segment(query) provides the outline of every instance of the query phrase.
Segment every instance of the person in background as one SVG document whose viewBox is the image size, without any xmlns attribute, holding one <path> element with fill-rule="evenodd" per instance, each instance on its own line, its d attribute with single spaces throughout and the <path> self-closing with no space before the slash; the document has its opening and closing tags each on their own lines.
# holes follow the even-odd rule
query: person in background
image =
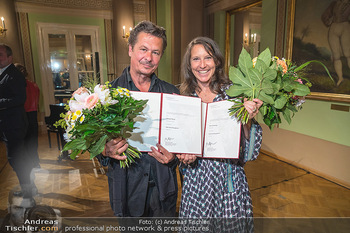
<svg viewBox="0 0 350 233">
<path fill-rule="evenodd" d="M 332 54 L 332 59 L 335 70 L 337 74 L 338 78 L 337 87 L 342 83 L 344 79 L 343 74 L 343 68 L 341 59 L 341 55 L 345 57 L 349 69 L 350 67 L 350 18 L 349 20 L 350 12 L 350 0 L 335 0 L 337 1 L 332 1 L 322 15 L 321 18 L 325 26 L 329 27 L 328 34 L 328 40 L 329 44 Z"/>
<path fill-rule="evenodd" d="M 15 67 L 20 70 L 26 79 L 26 101 L 24 106 L 26 113 L 28 121 L 28 128 L 25 140 L 26 149 L 32 160 L 33 166 L 35 168 L 40 168 L 40 164 L 38 152 L 38 126 L 37 115 L 39 100 L 40 91 L 36 83 L 32 82 L 33 81 L 28 80 L 28 73 L 25 67 L 18 63 L 14 63 Z"/>
<path fill-rule="evenodd" d="M 2 233 L 9 232 L 18 232 L 18 230 L 10 230 L 13 229 L 25 226 L 26 217 L 28 217 L 26 215 L 30 209 L 36 205 L 35 199 L 31 198 L 25 198 L 22 196 L 17 196 L 16 194 L 17 190 L 13 189 L 9 191 L 8 200 L 8 214 L 5 216 L 0 228 L 0 232 Z"/>
<path fill-rule="evenodd" d="M 246 176 L 243 167 L 246 161 L 244 158 L 247 155 L 249 146 L 253 147 L 252 159 L 256 159 L 259 153 L 262 137 L 262 129 L 254 119 L 262 103 L 258 98 L 251 101 L 245 101 L 244 105 L 249 114 L 249 123 L 242 126 L 241 139 L 241 150 L 239 160 L 227 159 L 210 159 L 198 158 L 194 155 L 184 154 L 177 155 L 181 162 L 180 169 L 184 176 L 179 217 L 200 218 L 218 218 L 229 219 L 221 229 L 220 224 L 211 226 L 213 231 L 224 232 L 253 232 L 252 215 L 252 204 Z M 224 72 L 224 59 L 217 44 L 212 39 L 205 37 L 197 37 L 189 43 L 182 64 L 182 73 L 184 80 L 180 87 L 181 94 L 191 96 L 199 97 L 202 101 L 207 103 L 230 99 L 225 91 L 232 83 Z"/>
<path fill-rule="evenodd" d="M 157 145 L 159 151 L 153 147 L 151 148 L 152 152 L 148 153 L 142 153 L 141 158 L 127 168 L 120 168 L 119 160 L 125 160 L 126 156 L 119 155 L 126 150 L 128 146 L 125 139 L 117 138 L 108 142 L 105 147 L 103 154 L 100 158 L 102 165 L 108 165 L 108 177 L 110 201 L 115 216 L 150 217 L 170 217 L 175 216 L 177 195 L 177 186 L 176 169 L 178 162 L 175 155 L 168 152 L 162 145 Z M 167 45 L 165 29 L 154 24 L 148 21 L 142 21 L 131 30 L 128 42 L 129 46 L 130 66 L 124 69 L 122 75 L 111 83 L 112 87 L 122 87 L 132 91 L 167 93 L 174 93 L 179 94 L 179 90 L 173 85 L 159 79 L 154 72 L 157 68 Z"/>
<path fill-rule="evenodd" d="M 24 75 L 16 68 L 12 62 L 13 60 L 12 49 L 8 46 L 4 44 L 0 44 L 0 138 L 5 142 L 7 150 L 7 158 L 9 163 L 16 173 L 21 187 L 21 191 L 14 194 L 19 195 L 25 198 L 31 198 L 32 196 L 37 194 L 37 189 L 33 181 L 30 177 L 31 172 L 33 168 L 32 163 L 25 149 L 25 138 L 28 124 L 24 106 L 26 98 L 26 83 Z"/>
</svg>

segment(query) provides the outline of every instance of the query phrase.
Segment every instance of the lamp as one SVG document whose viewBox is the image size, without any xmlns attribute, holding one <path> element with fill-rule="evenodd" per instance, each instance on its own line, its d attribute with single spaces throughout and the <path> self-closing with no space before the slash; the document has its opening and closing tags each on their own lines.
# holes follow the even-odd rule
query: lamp
<svg viewBox="0 0 350 233">
<path fill-rule="evenodd" d="M 130 35 L 130 33 L 132 29 L 130 26 L 129 31 L 130 32 L 125 32 L 125 26 L 123 26 L 123 30 L 122 37 L 123 38 L 127 41 Z"/>
<path fill-rule="evenodd" d="M 247 45 L 248 41 L 248 33 L 245 33 L 244 38 L 244 43 L 246 43 Z"/>
<path fill-rule="evenodd" d="M 244 43 L 249 44 L 253 44 L 257 42 L 257 33 L 253 33 L 249 35 L 251 36 L 248 36 L 248 33 L 245 33 L 244 38 Z"/>
<path fill-rule="evenodd" d="M 6 32 L 7 30 L 5 26 L 5 22 L 4 17 L 1 17 L 1 20 L 2 22 L 0 26 L 0 35 L 2 36 L 6 35 Z"/>
</svg>

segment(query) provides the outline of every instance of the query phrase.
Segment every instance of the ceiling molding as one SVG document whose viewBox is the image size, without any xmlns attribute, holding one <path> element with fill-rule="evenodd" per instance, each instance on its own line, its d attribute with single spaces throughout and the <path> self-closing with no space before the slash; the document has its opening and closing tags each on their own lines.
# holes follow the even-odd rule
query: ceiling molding
<svg viewBox="0 0 350 233">
<path fill-rule="evenodd" d="M 74 16 L 87 17 L 91 17 L 107 19 L 113 19 L 113 15 L 112 8 L 109 9 L 111 10 L 93 9 L 86 9 L 68 8 L 53 6 L 40 5 L 27 2 L 21 2 L 17 1 L 15 4 L 16 8 L 16 12 L 33 13 L 51 14 L 60 15 Z"/>
<path fill-rule="evenodd" d="M 96 10 L 94 9 L 103 10 L 108 10 L 112 9 L 112 1 L 114 0 L 15 0 L 15 2 L 18 2 L 34 4 L 43 6 L 54 7 L 70 8 L 79 9 L 85 9 Z"/>
</svg>

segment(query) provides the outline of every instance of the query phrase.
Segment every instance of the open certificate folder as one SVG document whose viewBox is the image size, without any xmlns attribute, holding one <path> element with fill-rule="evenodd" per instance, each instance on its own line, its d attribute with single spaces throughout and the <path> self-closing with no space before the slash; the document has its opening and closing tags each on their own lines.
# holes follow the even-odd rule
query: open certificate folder
<svg viewBox="0 0 350 233">
<path fill-rule="evenodd" d="M 148 99 L 147 105 L 143 111 L 143 115 L 139 116 L 134 125 L 138 128 L 133 131 L 132 136 L 128 139 L 128 143 L 143 152 L 151 151 L 150 148 L 158 143 L 165 147 L 169 152 L 176 153 L 187 153 L 210 158 L 238 158 L 239 154 L 240 134 L 240 125 L 235 119 L 229 116 L 228 110 L 232 103 L 227 101 L 222 101 L 208 104 L 202 103 L 200 98 L 172 94 L 143 92 L 130 92 L 135 99 Z"/>
</svg>

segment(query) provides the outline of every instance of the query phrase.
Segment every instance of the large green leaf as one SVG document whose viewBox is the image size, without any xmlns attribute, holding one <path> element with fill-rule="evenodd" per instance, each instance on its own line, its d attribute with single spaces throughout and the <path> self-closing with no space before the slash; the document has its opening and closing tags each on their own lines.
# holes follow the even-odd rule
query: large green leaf
<svg viewBox="0 0 350 233">
<path fill-rule="evenodd" d="M 251 87 L 255 87 L 259 85 L 262 81 L 262 72 L 257 69 L 251 68 L 247 69 L 248 73 L 246 77 L 246 78 L 250 80 L 250 82 L 249 82 Z"/>
<path fill-rule="evenodd" d="M 242 94 L 246 94 L 243 96 L 252 96 L 253 92 L 252 89 L 248 86 L 243 86 L 245 87 L 238 85 L 233 85 L 225 92 L 230 96 L 234 96 L 232 97 L 241 96 Z"/>
<path fill-rule="evenodd" d="M 235 67 L 230 67 L 229 76 L 230 80 L 234 83 L 242 85 L 249 85 L 249 80 L 245 78 L 245 77 L 239 69 Z"/>
<path fill-rule="evenodd" d="M 104 149 L 106 142 L 108 138 L 108 136 L 106 135 L 102 136 L 96 143 L 96 144 L 91 147 L 89 151 L 90 153 L 90 159 L 94 158 L 97 155 L 101 153 Z"/>
<path fill-rule="evenodd" d="M 295 89 L 294 94 L 294 95 L 301 96 L 305 96 L 309 94 L 310 92 L 310 91 L 309 87 L 306 86 L 299 83 L 297 83 L 293 85 Z"/>
<path fill-rule="evenodd" d="M 269 104 L 274 104 L 274 100 L 271 96 L 266 94 L 263 92 L 260 93 L 258 98 L 264 102 L 268 103 Z"/>
<path fill-rule="evenodd" d="M 265 63 L 263 60 L 257 59 L 256 63 L 254 68 L 259 70 L 261 73 L 265 73 L 268 68 L 269 68 Z"/>
<path fill-rule="evenodd" d="M 239 56 L 238 65 L 241 71 L 246 75 L 247 75 L 249 69 L 253 67 L 253 64 L 252 59 L 249 53 L 243 48 Z"/>
<path fill-rule="evenodd" d="M 266 79 L 273 81 L 276 79 L 277 75 L 277 71 L 274 69 L 268 68 L 265 72 L 264 74 L 263 72 L 263 78 Z"/>
<path fill-rule="evenodd" d="M 290 111 L 287 107 L 282 113 L 282 114 L 284 118 L 288 123 L 289 125 L 291 122 L 291 118 L 290 114 L 292 113 Z"/>
<path fill-rule="evenodd" d="M 74 160 L 75 159 L 77 155 L 81 153 L 81 150 L 76 150 L 78 149 L 75 150 L 73 149 L 70 155 L 70 158 Z"/>
<path fill-rule="evenodd" d="M 80 124 L 82 125 L 77 125 L 75 128 L 75 130 L 79 132 L 88 131 L 95 131 L 99 129 L 99 126 L 88 124 Z"/>
<path fill-rule="evenodd" d="M 259 93 L 263 93 L 262 92 L 266 94 L 275 94 L 276 92 L 277 86 L 275 85 L 270 81 L 266 79 L 264 79 L 264 81 L 262 83 L 261 88 L 261 92 Z M 256 97 L 259 98 L 259 96 Z"/>
<path fill-rule="evenodd" d="M 248 69 L 248 73 L 246 79 L 247 77 L 250 81 L 251 86 L 257 86 L 261 83 L 262 79 L 262 72 L 260 70 L 256 69 L 255 70 L 252 66 L 252 68 Z"/>
<path fill-rule="evenodd" d="M 271 56 L 272 58 L 269 48 L 266 48 L 263 52 L 259 54 L 258 59 L 259 60 L 263 61 L 267 68 L 268 67 L 269 67 L 271 63 Z"/>
<path fill-rule="evenodd" d="M 274 106 L 277 109 L 281 109 L 285 106 L 287 102 L 287 98 L 283 95 L 281 95 L 277 97 L 275 101 Z"/>
<path fill-rule="evenodd" d="M 67 143 L 65 145 L 63 150 L 75 150 L 73 149 L 86 150 L 88 147 L 86 141 L 82 137 L 80 138 L 76 138 L 71 141 L 70 141 Z"/>
</svg>

